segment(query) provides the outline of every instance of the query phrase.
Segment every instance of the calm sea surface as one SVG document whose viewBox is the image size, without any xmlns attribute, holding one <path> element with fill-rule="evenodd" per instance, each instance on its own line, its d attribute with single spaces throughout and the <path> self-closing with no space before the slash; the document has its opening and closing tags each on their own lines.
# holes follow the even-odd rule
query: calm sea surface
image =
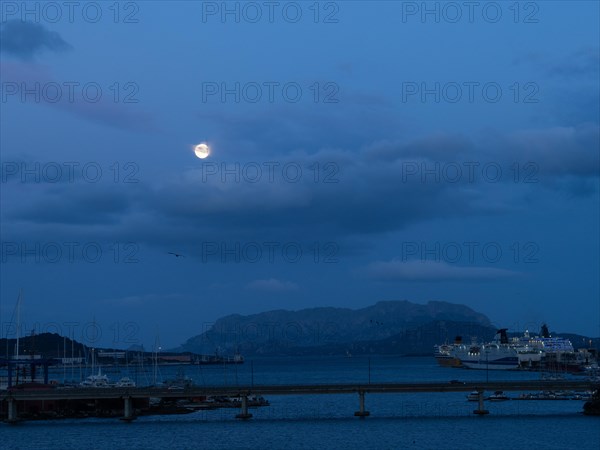
<svg viewBox="0 0 600 450">
<path fill-rule="evenodd" d="M 466 401 L 464 393 L 441 394 L 366 394 L 366 408 L 372 413 L 367 419 L 358 419 L 352 415 L 358 408 L 358 395 L 268 396 L 271 406 L 251 410 L 254 417 L 247 422 L 233 419 L 238 410 L 230 409 L 198 412 L 186 415 L 141 417 L 129 424 L 115 419 L 92 419 L 28 422 L 14 426 L 0 424 L 0 449 L 46 449 L 163 448 L 282 449 L 303 448 L 386 449 L 390 448 L 425 449 L 600 449 L 600 418 L 581 415 L 583 402 L 570 400 L 486 402 L 491 415 L 479 418 L 471 413 L 476 403 Z M 369 379 L 369 360 L 365 357 L 337 358 L 257 358 L 238 366 L 184 366 L 185 374 L 200 385 L 226 384 L 231 385 L 266 384 L 356 382 L 366 383 Z M 539 373 L 528 372 L 464 370 L 438 367 L 433 358 L 370 357 L 370 382 L 471 380 L 534 379 L 541 377 Z M 153 383 L 154 371 L 149 367 L 145 371 L 107 368 L 102 371 L 115 381 L 128 375 L 140 385 Z M 179 367 L 159 367 L 158 379 L 174 378 Z M 61 380 L 66 373 L 58 369 L 50 377 Z M 66 378 L 71 379 L 71 372 L 67 369 Z"/>
</svg>

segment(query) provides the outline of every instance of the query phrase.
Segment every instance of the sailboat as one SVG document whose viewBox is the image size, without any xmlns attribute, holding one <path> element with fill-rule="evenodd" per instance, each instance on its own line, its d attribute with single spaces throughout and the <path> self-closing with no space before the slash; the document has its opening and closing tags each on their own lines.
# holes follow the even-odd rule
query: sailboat
<svg viewBox="0 0 600 450">
<path fill-rule="evenodd" d="M 42 365 L 43 361 L 41 355 L 35 354 L 33 344 L 29 354 L 21 354 L 20 349 L 21 320 L 20 315 L 20 311 L 23 298 L 22 288 L 19 293 L 15 309 L 16 313 L 16 340 L 14 350 L 11 357 L 9 350 L 9 339 L 7 330 L 6 343 L 7 373 L 5 378 L 3 375 L 0 385 L 0 389 L 5 389 L 14 384 L 33 383 L 41 383 L 45 381 L 40 379 L 36 367 Z M 32 342 L 35 334 L 35 330 L 32 330 Z M 30 378 L 28 382 L 26 378 Z"/>
<path fill-rule="evenodd" d="M 95 388 L 110 387 L 110 383 L 107 375 L 101 373 L 101 367 L 98 368 L 98 374 L 94 376 L 95 368 L 95 359 L 94 350 L 92 347 L 91 351 L 92 369 L 91 367 L 92 374 L 79 384 L 82 387 L 90 387 Z"/>
<path fill-rule="evenodd" d="M 90 375 L 83 381 L 80 384 L 81 387 L 86 387 L 99 388 L 110 387 L 110 383 L 107 374 L 101 374 L 101 368 L 98 368 L 98 375 Z"/>
</svg>

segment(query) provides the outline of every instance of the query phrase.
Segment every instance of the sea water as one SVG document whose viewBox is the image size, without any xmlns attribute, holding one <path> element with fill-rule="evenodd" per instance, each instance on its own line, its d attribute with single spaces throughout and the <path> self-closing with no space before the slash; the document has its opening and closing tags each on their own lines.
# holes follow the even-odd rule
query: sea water
<svg viewBox="0 0 600 450">
<path fill-rule="evenodd" d="M 166 448 L 279 449 L 308 448 L 380 449 L 395 448 L 420 449 L 600 449 L 600 418 L 581 415 L 583 401 L 564 400 L 485 402 L 490 415 L 480 417 L 472 414 L 477 404 L 466 400 L 466 393 L 427 393 L 423 394 L 366 394 L 365 407 L 372 415 L 363 419 L 353 416 L 358 407 L 358 395 L 295 395 L 267 396 L 271 406 L 249 409 L 254 418 L 246 421 L 235 419 L 236 409 L 201 411 L 185 415 L 143 416 L 129 424 L 115 419 L 77 419 L 23 422 L 17 425 L 0 424 L 1 449 L 42 449 Z M 540 379 L 541 373 L 528 372 L 473 370 L 439 367 L 433 358 L 416 357 L 373 356 L 368 357 L 296 357 L 247 359 L 243 365 L 185 366 L 164 366 L 141 369 L 107 367 L 102 370 L 115 381 L 124 375 L 136 380 L 138 385 L 153 384 L 155 375 L 160 379 L 173 379 L 181 370 L 198 385 L 302 384 L 449 381 L 493 381 L 513 379 Z M 61 379 L 66 373 L 56 368 L 50 378 Z"/>
</svg>

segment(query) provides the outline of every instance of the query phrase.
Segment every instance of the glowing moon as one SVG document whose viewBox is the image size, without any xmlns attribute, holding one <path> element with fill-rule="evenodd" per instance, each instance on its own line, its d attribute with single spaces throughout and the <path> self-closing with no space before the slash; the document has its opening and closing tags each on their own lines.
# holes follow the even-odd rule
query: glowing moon
<svg viewBox="0 0 600 450">
<path fill-rule="evenodd" d="M 204 159 L 208 157 L 210 153 L 210 149 L 206 143 L 200 143 L 194 147 L 194 152 L 197 157 L 201 159 Z"/>
</svg>

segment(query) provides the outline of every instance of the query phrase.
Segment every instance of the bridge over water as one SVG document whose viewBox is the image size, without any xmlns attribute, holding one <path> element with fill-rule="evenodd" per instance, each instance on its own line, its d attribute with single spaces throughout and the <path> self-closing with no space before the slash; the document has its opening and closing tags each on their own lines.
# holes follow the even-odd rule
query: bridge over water
<svg viewBox="0 0 600 450">
<path fill-rule="evenodd" d="M 0 392 L 0 402 L 7 402 L 9 423 L 18 421 L 17 401 L 122 399 L 124 403 L 124 420 L 131 420 L 135 419 L 131 399 L 147 399 L 154 398 L 167 399 L 218 396 L 237 397 L 241 398 L 241 411 L 236 417 L 242 419 L 247 419 L 253 417 L 248 411 L 248 397 L 252 395 L 283 395 L 358 394 L 359 400 L 359 409 L 353 415 L 364 418 L 370 414 L 365 407 L 365 394 L 437 393 L 478 391 L 478 409 L 474 410 L 475 414 L 483 415 L 489 413 L 484 408 L 484 393 L 498 391 L 552 391 L 567 390 L 580 391 L 600 389 L 600 383 L 586 380 L 561 380 L 557 381 L 537 380 L 521 380 L 517 381 L 463 382 L 385 383 L 369 384 L 328 384 L 282 385 L 220 386 L 194 386 L 176 389 L 159 387 L 61 388 L 38 390 L 24 390 L 14 389 Z"/>
</svg>

